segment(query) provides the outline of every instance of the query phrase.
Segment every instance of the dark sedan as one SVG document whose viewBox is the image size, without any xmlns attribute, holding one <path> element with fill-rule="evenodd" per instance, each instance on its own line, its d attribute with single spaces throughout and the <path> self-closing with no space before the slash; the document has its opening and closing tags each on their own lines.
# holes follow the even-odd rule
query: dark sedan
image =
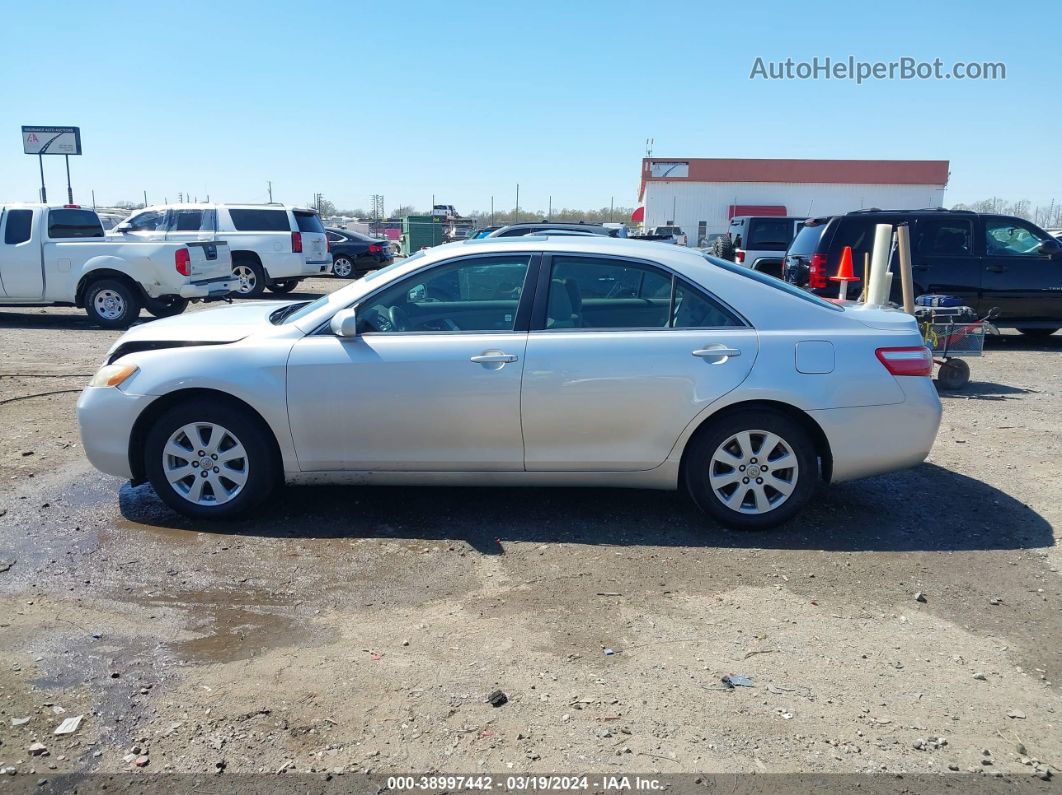
<svg viewBox="0 0 1062 795">
<path fill-rule="evenodd" d="M 327 228 L 326 232 L 333 261 L 332 273 L 338 277 L 347 279 L 359 277 L 370 271 L 378 269 L 391 263 L 393 259 L 388 241 L 376 239 L 347 229 Z"/>
</svg>

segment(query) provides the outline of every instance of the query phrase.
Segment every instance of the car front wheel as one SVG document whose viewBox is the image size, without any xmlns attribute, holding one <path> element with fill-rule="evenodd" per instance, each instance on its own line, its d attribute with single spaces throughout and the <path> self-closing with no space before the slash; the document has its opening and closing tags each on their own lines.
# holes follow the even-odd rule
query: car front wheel
<svg viewBox="0 0 1062 795">
<path fill-rule="evenodd" d="M 743 530 L 761 530 L 777 526 L 796 515 L 811 497 L 818 479 L 818 461 L 813 440 L 802 426 L 781 413 L 770 411 L 741 410 L 721 417 L 700 431 L 691 443 L 684 465 L 685 482 L 688 492 L 699 507 L 726 527 Z"/>
<path fill-rule="evenodd" d="M 148 432 L 144 448 L 146 474 L 156 493 L 169 507 L 187 516 L 204 519 L 226 519 L 245 513 L 263 502 L 277 485 L 279 471 L 275 453 L 268 436 L 269 430 L 257 419 L 238 407 L 200 398 L 170 408 L 157 419 Z"/>
</svg>

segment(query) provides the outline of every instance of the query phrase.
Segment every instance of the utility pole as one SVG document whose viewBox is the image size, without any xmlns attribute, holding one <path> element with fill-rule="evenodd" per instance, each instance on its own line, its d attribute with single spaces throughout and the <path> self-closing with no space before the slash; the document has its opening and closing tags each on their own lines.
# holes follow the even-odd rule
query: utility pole
<svg viewBox="0 0 1062 795">
<path fill-rule="evenodd" d="M 495 223 L 494 201 L 494 197 L 495 196 L 491 195 L 490 199 L 491 211 L 490 220 L 490 224 L 492 227 Z"/>
<path fill-rule="evenodd" d="M 94 193 L 94 188 L 93 190 L 91 190 L 92 205 L 94 212 L 96 209 L 96 205 Z"/>
<path fill-rule="evenodd" d="M 144 203 L 144 207 L 148 206 L 146 190 L 145 189 L 143 193 Z"/>
<path fill-rule="evenodd" d="M 548 206 L 547 221 L 551 220 L 552 214 L 552 197 L 550 194 L 548 201 Z"/>
<path fill-rule="evenodd" d="M 519 182 L 516 185 L 516 202 L 514 214 L 514 223 L 519 223 Z"/>
<path fill-rule="evenodd" d="M 267 187 L 269 200 L 269 204 L 273 202 L 273 198 L 272 185 L 271 180 L 267 180 Z"/>
<path fill-rule="evenodd" d="M 610 205 L 609 222 L 612 223 L 613 221 L 614 199 L 613 195 L 610 199 Z"/>
</svg>

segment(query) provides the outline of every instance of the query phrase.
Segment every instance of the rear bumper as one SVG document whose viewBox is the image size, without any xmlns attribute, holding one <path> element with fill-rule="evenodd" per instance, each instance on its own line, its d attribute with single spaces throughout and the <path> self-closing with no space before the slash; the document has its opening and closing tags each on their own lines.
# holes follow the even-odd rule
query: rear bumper
<svg viewBox="0 0 1062 795">
<path fill-rule="evenodd" d="M 239 284 L 238 280 L 225 277 L 221 279 L 189 284 L 181 287 L 179 293 L 180 297 L 189 299 L 196 298 L 221 298 L 238 289 Z"/>
<path fill-rule="evenodd" d="M 934 442 L 941 419 L 942 407 L 934 386 L 930 378 L 897 378 L 906 396 L 905 402 L 879 406 L 816 410 L 808 412 L 824 431 L 830 446 L 833 460 L 832 482 L 845 481 L 912 467 L 924 461 Z"/>
<path fill-rule="evenodd" d="M 132 478 L 129 456 L 130 435 L 135 422 L 141 413 L 157 397 L 153 396 L 127 394 L 117 388 L 87 387 L 81 394 L 77 403 L 77 415 L 82 445 L 91 464 L 104 473 L 124 478 Z"/>
</svg>

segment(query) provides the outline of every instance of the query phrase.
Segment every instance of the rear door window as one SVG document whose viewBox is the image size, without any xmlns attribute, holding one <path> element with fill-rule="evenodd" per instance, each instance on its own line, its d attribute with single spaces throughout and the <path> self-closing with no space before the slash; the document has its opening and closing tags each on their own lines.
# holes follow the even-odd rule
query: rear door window
<svg viewBox="0 0 1062 795">
<path fill-rule="evenodd" d="M 168 226 L 169 231 L 181 232 L 186 231 L 214 231 L 216 226 L 216 212 L 211 209 L 207 210 L 197 209 L 178 209 L 172 210 Z"/>
<path fill-rule="evenodd" d="M 749 230 L 747 244 L 743 247 L 749 250 L 785 251 L 791 242 L 793 233 L 793 222 L 788 219 L 752 219 L 749 224 Z"/>
<path fill-rule="evenodd" d="M 8 245 L 15 245 L 23 243 L 30 239 L 31 232 L 32 210 L 9 210 L 6 214 L 6 223 L 4 235 L 4 242 Z"/>
<path fill-rule="evenodd" d="M 295 211 L 294 216 L 300 232 L 305 233 L 313 233 L 324 234 L 325 230 L 318 214 L 313 212 Z"/>
<path fill-rule="evenodd" d="M 101 222 L 94 211 L 81 209 L 62 208 L 50 210 L 48 217 L 48 238 L 57 239 L 104 237 L 104 232 Z"/>
<path fill-rule="evenodd" d="M 287 211 L 280 209 L 229 209 L 229 214 L 234 227 L 238 231 L 262 231 L 291 232 Z"/>
<path fill-rule="evenodd" d="M 932 218 L 918 220 L 914 233 L 912 248 L 915 253 L 928 256 L 971 256 L 974 252 L 974 235 L 972 219 L 954 218 Z"/>
</svg>

